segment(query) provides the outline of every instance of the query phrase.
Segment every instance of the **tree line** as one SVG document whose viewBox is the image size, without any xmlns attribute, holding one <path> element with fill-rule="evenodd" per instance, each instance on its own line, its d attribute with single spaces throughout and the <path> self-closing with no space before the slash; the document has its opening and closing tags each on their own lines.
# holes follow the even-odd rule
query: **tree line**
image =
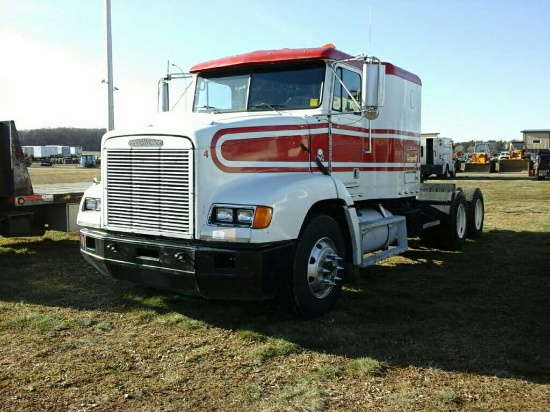
<svg viewBox="0 0 550 412">
<path fill-rule="evenodd" d="M 106 132 L 106 128 L 100 128 L 96 129 L 90 128 L 41 128 L 43 129 L 18 130 L 21 146 L 41 146 L 52 145 L 82 147 L 82 151 L 100 151 L 101 139 Z"/>
<path fill-rule="evenodd" d="M 20 130 L 19 134 L 21 145 L 26 146 L 34 146 L 57 145 L 82 147 L 83 151 L 100 151 L 101 138 L 106 132 L 105 128 L 98 129 L 88 128 L 41 128 L 43 129 Z M 485 142 L 489 144 L 492 152 L 497 153 L 508 148 L 508 141 L 500 140 L 489 140 Z M 472 151 L 475 144 L 482 141 L 469 140 L 471 141 L 455 143 L 455 149 L 459 146 L 461 151 L 465 152 Z"/>
</svg>

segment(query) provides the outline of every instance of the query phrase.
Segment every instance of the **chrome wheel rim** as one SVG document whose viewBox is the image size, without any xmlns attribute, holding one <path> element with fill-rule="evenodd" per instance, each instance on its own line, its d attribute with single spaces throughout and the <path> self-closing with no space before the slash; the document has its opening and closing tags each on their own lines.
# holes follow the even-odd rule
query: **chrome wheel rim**
<svg viewBox="0 0 550 412">
<path fill-rule="evenodd" d="M 466 208 L 464 204 L 460 204 L 458 207 L 456 215 L 456 232 L 459 238 L 463 238 L 465 236 L 467 224 L 467 217 Z"/>
<path fill-rule="evenodd" d="M 483 222 L 483 212 L 484 214 L 483 208 L 483 204 L 480 199 L 475 203 L 474 210 L 474 223 L 475 227 L 478 231 L 481 227 Z"/>
<path fill-rule="evenodd" d="M 339 260 L 343 260 L 336 254 L 336 248 L 332 240 L 328 238 L 321 238 L 314 245 L 309 255 L 306 274 L 309 288 L 313 296 L 319 299 L 323 299 L 329 295 L 334 287 L 337 286 L 337 282 L 342 280 L 338 276 L 338 270 L 342 269 L 339 264 Z"/>
</svg>

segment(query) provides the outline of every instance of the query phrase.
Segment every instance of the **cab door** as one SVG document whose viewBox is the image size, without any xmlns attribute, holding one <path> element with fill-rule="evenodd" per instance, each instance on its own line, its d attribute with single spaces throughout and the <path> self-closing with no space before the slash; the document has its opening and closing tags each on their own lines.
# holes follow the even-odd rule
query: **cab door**
<svg viewBox="0 0 550 412">
<path fill-rule="evenodd" d="M 366 121 L 359 108 L 361 84 L 361 75 L 359 70 L 345 65 L 335 67 L 335 72 L 331 100 L 331 113 L 328 133 L 328 137 L 331 142 L 331 167 L 333 176 L 341 180 L 351 193 L 352 197 L 359 195 L 358 191 L 361 185 L 363 154 L 368 137 L 366 131 Z"/>
</svg>

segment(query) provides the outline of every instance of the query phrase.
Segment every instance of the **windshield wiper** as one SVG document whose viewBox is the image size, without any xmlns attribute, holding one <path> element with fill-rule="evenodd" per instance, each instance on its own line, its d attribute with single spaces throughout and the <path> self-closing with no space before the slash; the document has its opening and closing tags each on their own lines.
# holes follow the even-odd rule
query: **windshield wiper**
<svg viewBox="0 0 550 412">
<path fill-rule="evenodd" d="M 248 109 L 255 109 L 262 108 L 266 107 L 282 115 L 282 113 L 276 109 L 284 107 L 284 105 L 271 105 L 267 103 L 263 102 L 260 103 L 252 105 L 249 105 Z"/>
<path fill-rule="evenodd" d="M 200 106 L 196 109 L 205 109 L 209 111 L 211 111 L 215 113 L 220 113 L 220 109 L 216 108 L 217 107 L 206 105 L 202 105 L 204 106 Z"/>
</svg>

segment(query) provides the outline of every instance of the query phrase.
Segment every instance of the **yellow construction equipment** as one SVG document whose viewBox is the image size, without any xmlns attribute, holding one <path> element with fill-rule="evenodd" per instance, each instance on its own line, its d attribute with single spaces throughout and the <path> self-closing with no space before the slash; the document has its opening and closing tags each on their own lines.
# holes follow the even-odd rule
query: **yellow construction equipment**
<svg viewBox="0 0 550 412">
<path fill-rule="evenodd" d="M 524 159 L 529 158 L 529 154 L 527 151 L 526 143 L 523 141 L 518 141 L 514 140 L 509 142 L 509 145 L 510 159 Z"/>
<path fill-rule="evenodd" d="M 490 148 L 487 143 L 476 143 L 474 146 L 474 152 L 471 156 L 469 161 L 464 164 L 464 172 L 489 172 L 491 164 L 490 159 L 491 159 Z"/>
<path fill-rule="evenodd" d="M 526 143 L 523 141 L 517 140 L 513 140 L 508 143 L 508 150 L 510 154 L 509 159 L 503 159 L 498 162 L 498 172 L 519 172 L 528 170 L 529 166 L 530 155 L 527 151 Z"/>
</svg>

